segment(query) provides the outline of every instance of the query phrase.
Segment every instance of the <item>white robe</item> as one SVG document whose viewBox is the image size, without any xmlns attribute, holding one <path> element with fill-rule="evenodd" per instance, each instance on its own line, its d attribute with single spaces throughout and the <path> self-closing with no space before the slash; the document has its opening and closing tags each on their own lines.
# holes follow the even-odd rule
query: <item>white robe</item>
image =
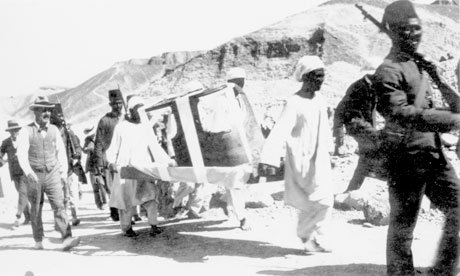
<svg viewBox="0 0 460 276">
<path fill-rule="evenodd" d="M 289 98 L 279 118 L 266 141 L 261 156 L 261 163 L 268 164 L 279 167 L 283 149 L 285 145 L 285 192 L 284 197 L 285 203 L 303 211 L 311 211 L 311 201 L 332 203 L 333 193 L 331 177 L 331 166 L 329 156 L 329 150 L 332 140 L 331 133 L 328 122 L 326 101 L 318 91 L 312 99 L 304 98 L 296 94 Z"/>
<path fill-rule="evenodd" d="M 151 158 L 154 157 L 155 163 L 166 164 L 170 161 L 169 157 L 159 145 L 153 131 L 153 129 L 144 124 L 135 124 L 127 121 L 123 121 L 115 126 L 113 137 L 110 146 L 106 152 L 108 162 L 116 164 L 119 173 L 121 167 L 139 165 L 148 166 L 154 163 Z M 109 205 L 118 209 L 127 210 L 133 206 L 139 205 L 150 200 L 154 200 L 156 196 L 154 182 L 149 182 L 132 180 L 120 178 L 120 174 L 115 172 L 113 187 Z"/>
</svg>

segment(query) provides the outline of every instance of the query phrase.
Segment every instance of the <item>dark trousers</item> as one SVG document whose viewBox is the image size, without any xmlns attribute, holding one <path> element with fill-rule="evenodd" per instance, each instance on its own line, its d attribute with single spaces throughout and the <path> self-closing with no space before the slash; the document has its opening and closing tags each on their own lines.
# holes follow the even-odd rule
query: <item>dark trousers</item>
<svg viewBox="0 0 460 276">
<path fill-rule="evenodd" d="M 16 214 L 16 218 L 21 218 L 21 214 L 24 213 L 25 221 L 30 220 L 30 205 L 28 201 L 27 190 L 27 185 L 25 182 L 25 177 L 21 175 L 15 175 L 17 176 L 12 176 L 12 180 L 18 193 L 18 209 Z"/>
<path fill-rule="evenodd" d="M 387 239 L 387 275 L 415 275 L 411 247 L 414 230 L 423 195 L 427 195 L 431 202 L 445 214 L 446 219 L 441 240 L 439 245 L 436 262 L 432 270 L 434 275 L 456 275 L 458 261 L 459 225 L 459 180 L 451 165 L 446 162 L 441 153 L 419 152 L 413 154 L 405 153 L 399 158 L 393 158 L 390 169 L 389 192 L 390 208 L 390 220 Z"/>
<path fill-rule="evenodd" d="M 38 183 L 31 183 L 30 181 L 26 181 L 29 201 L 31 205 L 31 223 L 34 240 L 38 242 L 42 241 L 44 235 L 43 230 L 42 215 L 42 211 L 44 199 L 44 194 L 46 194 L 54 213 L 55 224 L 63 239 L 71 236 L 71 230 L 66 213 L 64 205 L 64 201 L 63 190 L 60 175 L 58 169 L 58 165 L 50 172 L 35 172 L 38 178 Z"/>
<path fill-rule="evenodd" d="M 100 208 L 105 204 L 107 203 L 107 198 L 106 193 L 104 180 L 102 176 L 97 176 L 92 172 L 90 172 L 90 180 L 93 190 L 94 195 L 95 203 L 98 208 Z"/>
</svg>

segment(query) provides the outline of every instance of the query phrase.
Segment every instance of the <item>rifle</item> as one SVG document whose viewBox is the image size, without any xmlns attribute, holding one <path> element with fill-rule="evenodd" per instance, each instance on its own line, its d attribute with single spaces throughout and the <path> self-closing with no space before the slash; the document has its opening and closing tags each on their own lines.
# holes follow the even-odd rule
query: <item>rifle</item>
<svg viewBox="0 0 460 276">
<path fill-rule="evenodd" d="M 62 126 L 64 130 L 64 133 L 68 142 L 69 142 L 70 148 L 71 157 L 75 156 L 76 154 L 76 148 L 73 140 L 67 128 L 67 125 L 63 111 L 62 106 L 59 100 L 59 98 L 56 94 L 57 103 L 54 108 L 56 120 L 58 120 L 61 122 L 54 122 L 57 123 L 61 124 L 56 126 L 58 126 L 58 127 Z M 60 116 L 61 118 L 58 117 Z"/>
<path fill-rule="evenodd" d="M 415 52 L 412 56 L 415 62 L 419 67 L 427 72 L 440 91 L 442 95 L 446 101 L 449 105 L 450 109 L 453 113 L 460 113 L 460 94 L 453 88 L 448 83 L 444 77 L 439 74 L 439 70 L 437 69 L 435 64 L 425 59 L 424 55 Z M 365 19 L 369 20 L 378 27 L 380 31 L 388 35 L 392 40 L 393 34 L 387 28 L 374 17 L 367 12 L 361 5 L 355 3 L 355 7 L 359 9 L 363 15 Z"/>
<path fill-rule="evenodd" d="M 130 116 L 128 111 L 127 104 L 122 94 L 123 109 L 124 107 L 125 112 L 125 116 L 128 120 Z M 117 83 L 118 90 L 121 92 L 121 90 L 119 84 Z"/>
</svg>

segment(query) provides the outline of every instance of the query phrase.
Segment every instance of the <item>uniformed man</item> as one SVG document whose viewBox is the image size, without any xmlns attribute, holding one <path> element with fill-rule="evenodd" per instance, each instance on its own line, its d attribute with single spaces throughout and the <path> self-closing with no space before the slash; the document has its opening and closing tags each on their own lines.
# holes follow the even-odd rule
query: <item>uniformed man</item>
<svg viewBox="0 0 460 276">
<path fill-rule="evenodd" d="M 439 133 L 458 128 L 458 114 L 434 109 L 430 97 L 431 90 L 427 78 L 427 72 L 434 79 L 439 77 L 436 69 L 431 63 L 421 62 L 420 55 L 416 52 L 422 38 L 422 24 L 411 2 L 406 0 L 400 0 L 389 4 L 385 9 L 382 22 L 391 35 L 392 45 L 390 52 L 376 71 L 377 109 L 385 118 L 386 124 L 384 130 L 388 135 L 387 142 L 394 141 L 388 146 L 389 164 L 389 178 L 390 218 L 387 240 L 387 275 L 415 275 L 411 247 L 414 230 L 423 195 L 427 195 L 431 202 L 441 210 L 446 216 L 444 228 L 435 264 L 430 270 L 431 275 L 457 275 L 459 227 L 459 180 L 453 168 L 442 152 Z"/>
</svg>

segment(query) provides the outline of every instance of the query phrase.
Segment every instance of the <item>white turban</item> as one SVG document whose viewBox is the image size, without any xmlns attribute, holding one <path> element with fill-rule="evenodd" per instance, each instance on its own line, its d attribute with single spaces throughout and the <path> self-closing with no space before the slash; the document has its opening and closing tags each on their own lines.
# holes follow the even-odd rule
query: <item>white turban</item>
<svg viewBox="0 0 460 276">
<path fill-rule="evenodd" d="M 204 87 L 202 83 L 198 81 L 194 80 L 192 80 L 184 85 L 184 88 L 185 92 L 190 92 L 198 90 L 204 90 Z"/>
<path fill-rule="evenodd" d="M 324 64 L 321 59 L 317 56 L 303 56 L 298 62 L 296 66 L 296 68 L 294 74 L 295 79 L 299 82 L 302 82 L 302 79 L 303 75 L 315 70 L 318 69 L 324 68 Z"/>
<path fill-rule="evenodd" d="M 244 69 L 237 67 L 233 67 L 235 68 L 231 68 L 227 73 L 227 80 L 235 79 L 240 78 L 246 78 L 246 74 Z"/>
<path fill-rule="evenodd" d="M 138 105 L 144 105 L 142 98 L 141 98 L 138 96 L 133 96 L 129 98 L 127 106 L 128 109 L 132 109 Z"/>
</svg>

